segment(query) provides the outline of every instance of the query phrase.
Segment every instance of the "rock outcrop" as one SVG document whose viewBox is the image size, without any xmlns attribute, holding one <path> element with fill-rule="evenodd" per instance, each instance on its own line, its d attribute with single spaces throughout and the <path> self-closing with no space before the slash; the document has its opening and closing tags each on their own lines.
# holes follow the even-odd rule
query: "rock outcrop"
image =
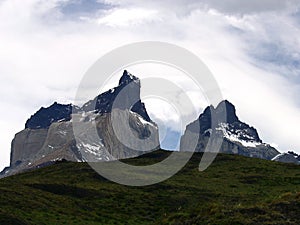
<svg viewBox="0 0 300 225">
<path fill-rule="evenodd" d="M 279 154 L 272 159 L 272 161 L 274 161 L 286 163 L 291 163 L 295 164 L 300 165 L 300 155 L 299 155 L 296 153 L 291 151 L 287 151 L 289 152 Z"/>
<path fill-rule="evenodd" d="M 222 101 L 215 109 L 213 106 L 207 107 L 197 120 L 188 125 L 184 134 L 181 138 L 180 151 L 191 151 L 193 150 L 201 152 L 205 151 L 209 139 L 212 133 L 223 139 L 220 147 L 219 152 L 224 153 L 237 154 L 246 156 L 266 159 L 270 160 L 280 153 L 277 150 L 269 145 L 262 142 L 256 129 L 243 122 L 238 119 L 234 105 L 226 100 Z M 196 136 L 199 140 L 191 140 Z M 217 149 L 213 149 L 212 151 L 217 151 Z"/>
</svg>

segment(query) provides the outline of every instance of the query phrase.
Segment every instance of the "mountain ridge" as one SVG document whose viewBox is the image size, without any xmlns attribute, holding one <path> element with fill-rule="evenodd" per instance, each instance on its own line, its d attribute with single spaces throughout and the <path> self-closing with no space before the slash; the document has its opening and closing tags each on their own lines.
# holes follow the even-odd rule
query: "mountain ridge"
<svg viewBox="0 0 300 225">
<path fill-rule="evenodd" d="M 129 127 L 137 138 L 141 140 L 153 137 L 152 144 L 158 147 L 150 148 L 154 150 L 159 147 L 158 128 L 148 115 L 146 108 L 140 97 L 141 84 L 139 78 L 124 70 L 117 86 L 100 94 L 80 107 L 70 104 L 60 104 L 56 102 L 46 108 L 42 107 L 26 121 L 25 130 L 18 132 L 12 142 L 11 159 L 10 166 L 0 173 L 0 177 L 10 175 L 21 171 L 46 165 L 63 159 L 76 162 L 85 161 L 111 160 L 134 157 L 145 152 L 130 149 L 122 143 L 115 134 L 111 122 L 111 114 L 114 107 L 117 116 L 119 125 L 128 123 L 129 118 Z M 212 132 L 223 138 L 220 148 L 220 153 L 238 154 L 250 157 L 300 164 L 300 156 L 295 156 L 290 153 L 281 153 L 261 140 L 256 129 L 244 122 L 240 121 L 237 115 L 235 106 L 229 100 L 223 100 L 215 107 L 211 105 L 206 108 L 195 121 L 187 125 L 185 132 L 181 137 L 180 144 L 180 151 L 191 151 L 193 143 L 197 142 L 195 151 L 204 152 Z M 73 131 L 73 124 L 81 127 L 80 137 L 75 138 Z M 95 121 L 98 135 L 92 133 Z M 130 143 L 136 145 L 135 141 L 128 140 Z M 139 148 L 145 148 L 139 144 Z M 123 136 L 127 134 L 120 132 Z"/>
<path fill-rule="evenodd" d="M 126 93 L 122 93 L 123 95 L 126 94 L 125 99 L 139 100 L 131 107 L 131 111 L 135 112 L 142 116 L 147 122 L 152 122 L 146 110 L 144 103 L 141 102 L 140 97 L 140 89 L 141 87 L 139 78 L 131 74 L 125 69 L 122 75 L 117 86 L 102 93 L 95 97 L 94 99 L 87 102 L 81 107 L 71 104 L 62 104 L 55 102 L 48 107 L 42 107 L 27 120 L 25 124 L 25 129 L 34 129 L 49 128 L 51 124 L 55 122 L 59 122 L 70 121 L 72 113 L 84 112 L 88 112 L 93 111 L 96 113 L 110 113 L 112 109 L 113 103 L 116 97 L 124 88 L 133 83 L 135 84 L 130 86 L 132 87 L 126 89 L 126 91 L 130 90 L 132 92 Z M 123 105 L 122 109 L 126 109 L 130 106 L 128 101 Z"/>
</svg>

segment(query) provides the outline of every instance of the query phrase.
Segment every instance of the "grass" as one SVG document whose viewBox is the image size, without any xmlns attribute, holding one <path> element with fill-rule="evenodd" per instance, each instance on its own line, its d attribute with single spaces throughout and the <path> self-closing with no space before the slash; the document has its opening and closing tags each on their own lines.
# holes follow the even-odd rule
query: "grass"
<svg viewBox="0 0 300 225">
<path fill-rule="evenodd" d="M 300 166 L 280 163 L 234 155 L 219 154 L 211 166 L 203 172 L 198 172 L 198 167 L 201 157 L 201 153 L 196 153 L 185 167 L 173 177 L 161 183 L 144 187 L 132 187 L 120 185 L 107 180 L 96 173 L 85 163 L 79 163 L 63 162 L 44 168 L 6 178 L 0 180 L 0 224 L 91 224 L 225 224 L 300 224 Z M 165 158 L 170 153 L 165 151 L 159 151 L 134 159 L 124 160 L 128 163 L 136 165 L 152 164 Z"/>
</svg>

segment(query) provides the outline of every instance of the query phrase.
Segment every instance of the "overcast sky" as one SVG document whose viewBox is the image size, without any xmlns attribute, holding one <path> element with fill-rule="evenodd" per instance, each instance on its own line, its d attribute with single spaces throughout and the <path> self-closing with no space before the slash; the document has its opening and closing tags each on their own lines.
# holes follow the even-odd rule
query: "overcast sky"
<svg viewBox="0 0 300 225">
<path fill-rule="evenodd" d="M 236 105 L 239 118 L 257 128 L 262 139 L 266 142 L 274 145 L 281 151 L 294 150 L 300 154 L 299 128 L 300 124 L 300 13 L 298 0 L 254 0 L 250 1 L 234 0 L 193 0 L 189 1 L 179 0 L 152 1 L 130 0 L 115 1 L 69 0 L 0 0 L 0 100 L 2 104 L 0 114 L 0 149 L 1 153 L 0 168 L 9 165 L 10 145 L 15 133 L 23 129 L 27 119 L 42 106 L 48 106 L 54 102 L 68 103 L 73 101 L 79 83 L 86 70 L 100 57 L 114 48 L 137 41 L 155 40 L 173 43 L 192 51 L 208 66 L 216 78 L 224 96 Z M 171 124 L 176 118 L 168 116 L 168 110 L 156 114 L 153 106 L 150 113 L 153 117 L 158 116 L 169 125 L 169 130 L 175 129 Z M 198 96 L 194 95 L 195 102 L 199 101 Z"/>
</svg>

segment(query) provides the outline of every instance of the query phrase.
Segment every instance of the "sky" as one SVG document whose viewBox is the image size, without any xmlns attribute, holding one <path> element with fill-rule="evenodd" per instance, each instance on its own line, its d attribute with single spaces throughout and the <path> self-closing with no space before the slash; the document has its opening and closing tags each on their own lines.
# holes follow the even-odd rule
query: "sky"
<svg viewBox="0 0 300 225">
<path fill-rule="evenodd" d="M 77 88 L 84 74 L 95 61 L 106 53 L 120 46 L 140 41 L 161 41 L 175 44 L 193 52 L 207 65 L 220 86 L 223 96 L 235 105 L 240 119 L 257 128 L 262 140 L 275 146 L 281 151 L 293 150 L 300 153 L 299 131 L 300 123 L 300 8 L 300 0 L 254 0 L 250 1 L 234 0 L 192 0 L 188 1 L 178 0 L 153 1 L 133 0 L 97 0 L 0 0 L 0 97 L 1 105 L 0 118 L 0 149 L 1 153 L 0 168 L 9 165 L 10 145 L 15 133 L 23 129 L 27 119 L 42 106 L 49 106 L 55 101 L 66 103 L 73 102 Z M 171 116 L 176 111 L 162 101 L 160 107 L 150 107 L 151 100 L 148 100 L 147 108 L 152 118 L 160 118 L 160 124 L 164 124 L 164 130 L 171 135 L 179 132 L 174 125 L 179 117 Z M 204 107 L 200 95 L 190 93 L 195 103 L 199 102 L 197 113 Z M 132 68 L 132 73 L 142 77 L 143 68 Z M 187 83 L 186 90 L 193 89 Z M 178 83 L 184 84 L 178 77 Z M 190 121 L 196 118 L 189 116 Z M 158 70 L 152 70 L 159 74 Z"/>
</svg>

